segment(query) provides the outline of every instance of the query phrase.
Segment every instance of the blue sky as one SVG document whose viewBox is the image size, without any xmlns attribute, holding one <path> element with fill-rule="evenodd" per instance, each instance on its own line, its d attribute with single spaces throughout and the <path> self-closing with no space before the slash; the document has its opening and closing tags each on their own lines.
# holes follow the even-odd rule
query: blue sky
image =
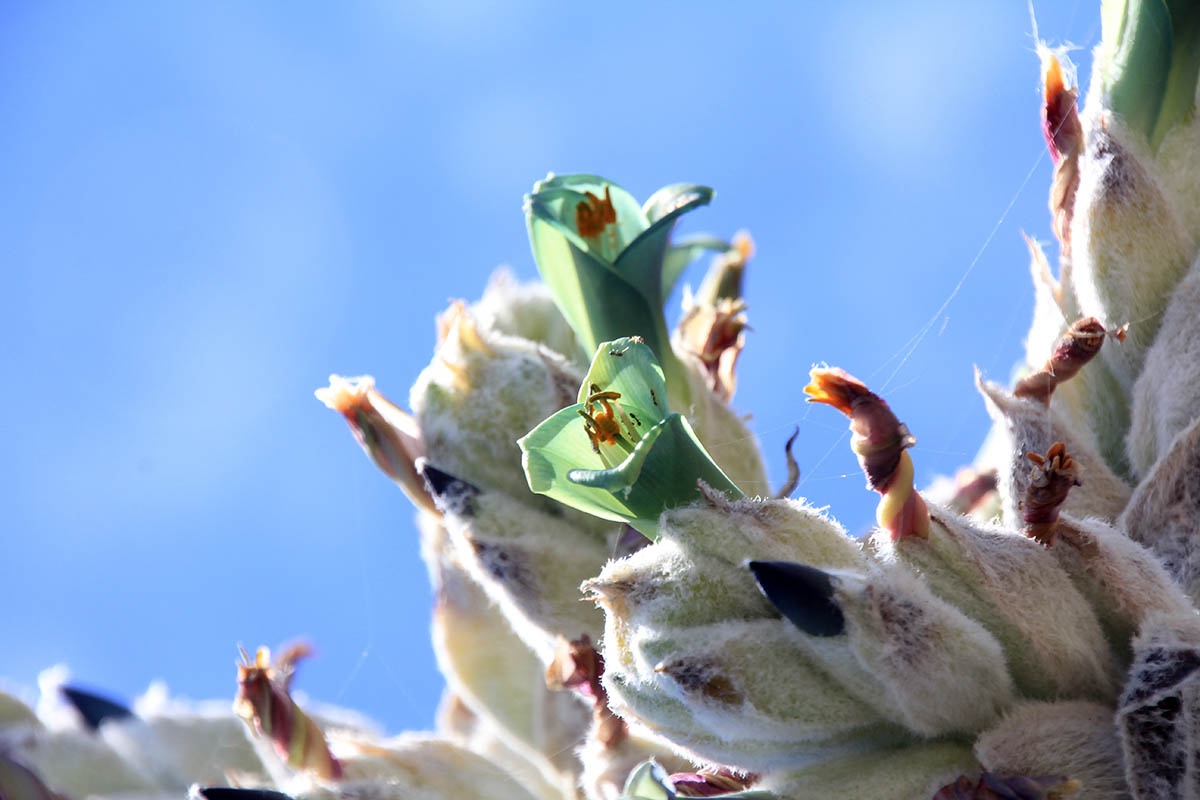
<svg viewBox="0 0 1200 800">
<path fill-rule="evenodd" d="M 5 520 L 0 538 L 0 676 L 30 686 L 41 668 L 67 661 L 77 679 L 129 699 L 157 677 L 191 698 L 233 697 L 235 648 L 308 636 L 320 651 L 296 681 L 314 697 L 363 709 L 392 730 L 429 727 L 441 687 L 428 643 L 429 594 L 408 502 L 359 452 L 341 420 L 311 397 L 329 372 L 374 374 L 382 391 L 400 402 L 434 346 L 433 316 L 453 298 L 474 299 L 498 264 L 533 279 L 520 198 L 545 172 L 597 172 L 644 197 L 661 185 L 688 180 L 717 188 L 714 204 L 687 217 L 682 232 L 751 230 L 759 250 L 746 281 L 752 328 L 734 406 L 751 414 L 777 484 L 783 477 L 782 443 L 797 425 L 802 494 L 862 533 L 874 511 L 836 412 L 801 402 L 809 366 L 818 361 L 842 366 L 882 392 L 916 436 L 918 483 L 971 459 L 988 424 L 972 383 L 972 365 L 1003 381 L 1018 358 L 1033 299 L 1020 231 L 1051 239 L 1046 201 L 1051 167 L 1039 131 L 1036 61 L 1026 5 L 1010 0 L 968 3 L 658 3 L 450 2 L 307 4 L 216 2 L 197 4 L 6 3 L 0 9 L 0 327 L 9 389 L 0 395 L 6 457 L 0 464 Z M 1096 4 L 1037 4 L 1042 34 L 1077 44 L 1082 76 L 1100 32 Z"/>
</svg>

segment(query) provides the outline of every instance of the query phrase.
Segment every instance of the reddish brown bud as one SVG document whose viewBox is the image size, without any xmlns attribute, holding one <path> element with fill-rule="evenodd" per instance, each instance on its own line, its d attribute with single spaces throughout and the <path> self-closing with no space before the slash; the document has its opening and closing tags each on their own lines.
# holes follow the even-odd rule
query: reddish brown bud
<svg viewBox="0 0 1200 800">
<path fill-rule="evenodd" d="M 377 466 L 403 489 L 406 494 L 419 509 L 438 514 L 431 497 L 426 490 L 424 481 L 417 473 L 414 462 L 425 453 L 421 433 L 413 417 L 393 404 L 374 388 L 374 380 L 369 376 L 347 379 L 337 375 L 330 375 L 330 387 L 317 390 L 314 395 L 328 407 L 344 416 L 357 442 Z"/>
<path fill-rule="evenodd" d="M 604 659 L 590 643 L 590 637 L 585 634 L 573 641 L 559 636 L 555 655 L 545 673 L 546 685 L 553 690 L 570 689 L 593 701 L 593 736 L 604 745 L 612 747 L 624 740 L 628 734 L 626 724 L 609 709 L 605 690 L 601 682 L 604 669 Z"/>
<path fill-rule="evenodd" d="M 1038 399 L 1048 404 L 1057 385 L 1073 377 L 1100 351 L 1106 335 L 1111 335 L 1119 341 L 1124 341 L 1126 325 L 1109 333 L 1095 316 L 1077 320 L 1056 342 L 1050 357 L 1041 370 L 1017 381 L 1012 394 L 1017 397 Z"/>
<path fill-rule="evenodd" d="M 1049 547 L 1053 543 L 1059 512 L 1072 487 L 1081 485 L 1078 466 L 1066 452 L 1064 443 L 1058 442 L 1051 446 L 1044 456 L 1032 452 L 1025 455 L 1033 464 L 1031 481 L 1021 506 L 1026 535 Z"/>
<path fill-rule="evenodd" d="M 906 450 L 917 442 L 883 400 L 867 388 L 862 382 L 838 368 L 813 368 L 810 373 L 811 381 L 804 389 L 810 401 L 832 405 L 850 418 L 850 428 L 853 434 L 851 445 L 867 478 L 867 487 L 883 495 L 877 510 L 877 519 L 880 525 L 891 532 L 893 540 L 909 535 L 927 537 L 929 529 L 929 515 L 925 503 L 913 485 L 913 464 Z"/>
<path fill-rule="evenodd" d="M 968 514 L 973 510 L 981 505 L 990 494 L 998 490 L 998 477 L 995 470 L 988 470 L 980 472 L 970 468 L 963 468 L 956 476 L 957 487 L 955 493 L 947 505 L 952 510 L 960 514 Z"/>
<path fill-rule="evenodd" d="M 234 710 L 257 735 L 269 738 L 281 758 L 292 768 L 308 772 L 322 779 L 333 780 L 342 778 L 341 764 L 330 752 L 322 731 L 292 699 L 289 692 L 290 681 L 298 661 L 310 654 L 311 650 L 306 644 L 286 648 L 282 658 L 272 667 L 268 648 L 260 647 L 253 662 L 242 652 L 243 662 L 238 664 L 238 690 L 233 706 Z"/>
<path fill-rule="evenodd" d="M 1050 153 L 1055 165 L 1049 201 L 1055 233 L 1060 243 L 1064 258 L 1070 258 L 1070 227 L 1076 194 L 1080 179 L 1079 160 L 1084 148 L 1083 129 L 1078 115 L 1076 86 L 1067 87 L 1063 68 L 1057 55 L 1039 43 L 1039 52 L 1042 62 L 1044 97 L 1042 112 L 1042 129 Z"/>
</svg>

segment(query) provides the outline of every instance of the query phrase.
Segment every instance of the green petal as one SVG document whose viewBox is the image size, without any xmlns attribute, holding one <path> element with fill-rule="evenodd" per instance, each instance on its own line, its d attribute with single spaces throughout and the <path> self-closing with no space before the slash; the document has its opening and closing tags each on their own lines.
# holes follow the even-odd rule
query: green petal
<svg viewBox="0 0 1200 800">
<path fill-rule="evenodd" d="M 627 337 L 613 341 L 601 343 L 580 389 L 578 403 L 585 402 L 593 384 L 603 391 L 613 391 L 621 394 L 620 404 L 642 409 L 651 416 L 643 420 L 648 426 L 656 424 L 665 418 L 669 411 L 667 389 L 663 372 L 652 351 L 646 344 Z"/>
<path fill-rule="evenodd" d="M 674 413 L 650 430 L 621 464 L 610 469 L 574 469 L 567 473 L 567 480 L 582 488 L 608 490 L 627 508 L 630 516 L 626 521 L 649 538 L 657 539 L 657 520 L 664 510 L 697 501 L 701 497 L 697 482 L 701 480 L 732 498 L 741 498 L 743 494 L 715 463 L 701 445 L 689 423 L 681 414 Z"/>
<path fill-rule="evenodd" d="M 710 202 L 715 193 L 710 188 L 691 184 L 675 184 L 661 189 L 649 198 L 643 208 L 650 225 L 620 253 L 614 265 L 619 274 L 639 289 L 649 298 L 654 298 L 660 308 L 665 297 L 661 294 L 663 286 L 662 272 L 670 237 L 679 216 Z"/>
<path fill-rule="evenodd" d="M 617 245 L 611 260 L 651 224 L 634 197 L 618 185 L 599 176 L 584 174 L 552 176 L 535 184 L 532 197 L 547 209 L 558 224 L 577 235 L 576 210 L 579 203 L 588 202 L 585 193 L 590 192 L 597 197 L 604 198 L 607 191 L 616 213 Z"/>
<path fill-rule="evenodd" d="M 611 492 L 605 489 L 581 486 L 570 481 L 567 476 L 572 470 L 580 468 L 603 469 L 607 466 L 595 452 L 578 412 L 584 406 L 577 404 L 557 412 L 517 442 L 522 451 L 522 463 L 531 492 L 545 495 L 561 503 L 601 518 L 623 523 L 631 517 L 628 506 Z"/>
<path fill-rule="evenodd" d="M 669 247 L 663 260 L 662 275 L 662 296 L 664 300 L 669 296 L 685 269 L 704 252 L 725 252 L 732 247 L 731 243 L 716 237 L 702 234 L 686 238 Z"/>
<path fill-rule="evenodd" d="M 611 265 L 593 256 L 585 247 L 581 247 L 582 239 L 545 215 L 539 204 L 531 199 L 528 208 L 527 220 L 531 245 L 539 271 L 552 293 L 560 309 L 575 332 L 584 350 L 594 351 L 600 342 L 637 334 L 652 342 L 657 342 L 665 329 L 660 306 L 650 304 L 645 295 L 620 277 Z"/>
</svg>

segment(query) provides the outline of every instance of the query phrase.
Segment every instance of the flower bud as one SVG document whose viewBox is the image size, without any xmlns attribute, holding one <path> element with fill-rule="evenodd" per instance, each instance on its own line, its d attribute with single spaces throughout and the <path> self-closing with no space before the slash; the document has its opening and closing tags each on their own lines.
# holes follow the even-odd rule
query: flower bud
<svg viewBox="0 0 1200 800">
<path fill-rule="evenodd" d="M 234 702 L 234 710 L 258 736 L 267 737 L 273 744 L 278 755 L 292 769 L 303 771 L 325 780 L 335 780 L 342 777 L 341 764 L 331 753 L 321 728 L 290 697 L 290 682 L 296 663 L 311 652 L 306 645 L 294 645 L 285 651 L 275 665 L 271 664 L 269 651 L 264 647 L 259 648 L 252 663 L 243 651 L 243 663 L 238 664 L 238 692 Z"/>
<path fill-rule="evenodd" d="M 1056 442 L 1047 452 L 1045 456 L 1031 452 L 1025 455 L 1032 464 L 1031 475 L 1021 509 L 1025 535 L 1049 547 L 1053 543 L 1059 511 L 1073 487 L 1080 485 L 1078 466 L 1067 452 L 1062 442 Z"/>
<path fill-rule="evenodd" d="M 315 391 L 315 396 L 329 408 L 343 414 L 355 438 L 366 453 L 386 475 L 398 484 L 419 509 L 434 512 L 434 506 L 413 466 L 416 459 L 424 455 L 421 433 L 413 418 L 374 389 L 374 379 L 369 376 L 347 379 L 337 375 L 330 375 L 330 387 Z"/>
<path fill-rule="evenodd" d="M 913 484 L 913 464 L 906 450 L 917 441 L 896 417 L 885 402 L 854 377 L 837 368 L 815 368 L 810 372 L 812 381 L 804 390 L 810 402 L 819 402 L 831 405 L 849 417 L 852 434 L 851 445 L 867 478 L 867 487 L 883 495 L 877 510 L 877 521 L 897 539 L 909 535 L 922 537 L 928 534 L 929 520 L 925 504 Z"/>
<path fill-rule="evenodd" d="M 1039 40 L 1037 47 L 1042 66 L 1044 99 L 1042 114 L 1043 133 L 1054 164 L 1054 172 L 1049 203 L 1056 235 L 1060 242 L 1064 259 L 1070 259 L 1070 226 L 1079 179 L 1079 158 L 1083 148 L 1083 133 L 1077 109 L 1077 89 L 1074 84 L 1074 69 L 1063 53 L 1052 51 Z"/>
<path fill-rule="evenodd" d="M 1030 776 L 1057 775 L 1075 781 L 1087 790 L 1085 797 L 1116 798 L 1126 797 L 1123 756 L 1110 706 L 1078 701 L 1025 703 L 1011 710 L 999 723 L 976 740 L 975 753 L 984 769 L 997 776 L 1026 775 Z"/>
<path fill-rule="evenodd" d="M 1200 505 L 1196 501 L 1196 489 L 1200 476 L 1200 419 L 1196 419 L 1186 430 L 1178 434 L 1168 450 L 1153 466 L 1131 497 L 1120 519 L 1120 528 L 1133 539 L 1151 550 L 1194 601 L 1200 599 L 1200 552 L 1195 545 L 1196 531 L 1200 529 Z"/>
<path fill-rule="evenodd" d="M 1021 695 L 1038 699 L 1065 698 L 1112 700 L 1117 690 L 1117 663 L 1093 611 L 1045 547 L 1014 532 L 997 527 L 978 524 L 934 507 L 931 513 L 932 522 L 928 539 L 903 538 L 894 542 L 880 531 L 871 538 L 869 545 L 883 561 L 898 561 L 921 575 L 931 592 L 983 626 L 1003 647 L 1010 673 Z"/>
<path fill-rule="evenodd" d="M 1003 520 L 1014 527 L 1023 519 L 1021 508 L 1030 490 L 1032 477 L 1027 453 L 1044 453 L 1060 441 L 1086 472 L 1086 482 L 1069 493 L 1061 509 L 1078 517 L 1095 516 L 1108 520 L 1115 520 L 1128 500 L 1131 491 L 1126 483 L 1114 474 L 1089 439 L 1072 427 L 1052 405 L 1048 409 L 1040 400 L 1015 397 L 997 384 L 983 381 L 977 372 L 976 383 L 995 425 L 994 432 L 1002 439 L 1000 451 L 1008 453 L 1008 464 L 999 465 L 999 484 L 1003 505 Z"/>
<path fill-rule="evenodd" d="M 424 369 L 411 390 L 410 400 L 430 462 L 454 475 L 483 488 L 500 491 L 535 508 L 566 517 L 585 530 L 597 532 L 607 529 L 609 524 L 530 494 L 520 467 L 521 453 L 515 441 L 548 416 L 574 402 L 582 374 L 566 359 L 530 341 L 506 336 L 482 327 L 462 304 L 453 307 L 445 319 L 445 334 L 430 365 Z"/>
</svg>

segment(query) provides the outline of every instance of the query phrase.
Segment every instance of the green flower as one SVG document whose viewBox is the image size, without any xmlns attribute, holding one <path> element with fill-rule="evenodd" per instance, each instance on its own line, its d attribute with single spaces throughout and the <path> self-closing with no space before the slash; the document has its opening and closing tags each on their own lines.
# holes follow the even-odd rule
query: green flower
<svg viewBox="0 0 1200 800">
<path fill-rule="evenodd" d="M 690 393 L 680 364 L 672 353 L 662 306 L 685 267 L 704 250 L 725 251 L 730 245 L 714 237 L 697 237 L 672 245 L 669 238 L 680 215 L 710 202 L 715 192 L 707 187 L 679 183 L 659 189 L 643 206 L 619 186 L 594 175 L 550 176 L 536 184 L 525 200 L 525 212 L 532 250 L 541 274 L 585 350 L 592 352 L 601 342 L 632 335 L 642 337 L 660 361 L 675 402 L 687 406 Z"/>
<path fill-rule="evenodd" d="M 681 414 L 668 412 L 667 388 L 662 369 L 648 346 L 637 337 L 601 343 L 580 388 L 577 403 L 554 414 L 517 442 L 523 451 L 523 464 L 530 489 L 567 505 L 602 518 L 628 523 L 652 540 L 656 537 L 657 520 L 663 510 L 699 499 L 698 480 L 735 499 L 744 495 L 707 454 L 687 420 Z"/>
</svg>

